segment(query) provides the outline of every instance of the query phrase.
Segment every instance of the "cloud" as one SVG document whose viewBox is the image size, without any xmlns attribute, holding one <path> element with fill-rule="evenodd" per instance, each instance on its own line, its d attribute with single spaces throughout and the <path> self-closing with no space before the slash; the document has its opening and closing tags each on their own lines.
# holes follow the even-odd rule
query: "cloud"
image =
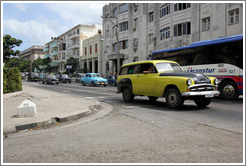
<svg viewBox="0 0 246 166">
<path fill-rule="evenodd" d="M 30 42 L 35 43 L 33 44 L 37 43 L 37 45 L 41 45 L 41 43 L 44 44 L 50 41 L 50 38 L 53 36 L 58 36 L 61 31 L 63 28 L 58 25 L 60 24 L 56 21 L 49 20 L 45 22 L 40 22 L 32 20 L 32 21 L 21 22 L 17 20 L 13 19 L 9 19 L 11 20 L 6 20 L 3 22 L 4 30 L 8 30 L 8 34 L 10 32 L 14 34 L 20 34 L 24 37 L 27 37 L 29 41 Z"/>
<path fill-rule="evenodd" d="M 26 5 L 22 3 L 19 3 L 15 5 L 17 9 L 19 9 L 21 11 L 27 11 L 27 9 Z"/>
<path fill-rule="evenodd" d="M 85 24 L 89 25 L 96 24 L 102 24 L 102 20 L 101 17 L 102 13 L 102 9 L 105 4 L 105 3 L 96 2 L 86 3 L 79 2 L 77 3 L 68 3 L 70 4 L 65 3 L 45 4 L 46 7 L 52 11 L 58 13 L 63 20 L 70 23 L 70 25 Z"/>
</svg>

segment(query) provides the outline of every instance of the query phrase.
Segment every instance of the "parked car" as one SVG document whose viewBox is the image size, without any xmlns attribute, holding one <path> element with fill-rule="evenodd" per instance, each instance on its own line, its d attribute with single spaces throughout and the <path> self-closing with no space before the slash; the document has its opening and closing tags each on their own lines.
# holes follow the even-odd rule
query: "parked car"
<svg viewBox="0 0 246 166">
<path fill-rule="evenodd" d="M 57 84 L 58 86 L 59 82 L 59 78 L 58 80 L 55 75 L 44 75 L 42 79 L 42 83 L 45 84 Z"/>
<path fill-rule="evenodd" d="M 205 107 L 210 104 L 211 100 L 214 96 L 217 96 L 221 93 L 217 90 L 218 80 L 214 77 L 207 77 L 203 74 L 199 73 L 194 73 L 184 72 L 182 68 L 179 65 L 179 64 L 173 61 L 155 60 L 149 61 L 143 61 L 135 62 L 123 65 L 120 71 L 117 81 L 117 85 L 118 93 L 122 93 L 123 100 L 126 102 L 130 102 L 134 100 L 134 96 L 138 95 L 143 96 L 148 96 L 149 99 L 154 102 L 160 97 L 165 97 L 167 105 L 171 108 L 179 108 L 183 106 L 184 100 L 189 99 L 194 100 L 196 104 L 200 107 Z"/>
<path fill-rule="evenodd" d="M 38 81 L 42 81 L 43 77 L 44 79 L 45 74 L 43 73 L 39 73 L 39 76 L 40 80 Z"/>
<path fill-rule="evenodd" d="M 77 73 L 76 76 L 76 83 L 80 83 L 82 78 L 85 77 L 86 74 L 81 73 Z"/>
<path fill-rule="evenodd" d="M 102 75 L 98 73 L 87 73 L 84 78 L 81 79 L 82 86 L 83 85 L 84 85 L 88 84 L 94 86 L 98 85 L 102 85 L 106 87 L 108 84 L 108 83 L 107 79 L 106 79 L 100 76 Z"/>
<path fill-rule="evenodd" d="M 32 73 L 29 73 L 28 77 L 28 81 L 39 81 L 40 78 L 38 73 L 34 72 L 30 72 Z"/>
<path fill-rule="evenodd" d="M 63 74 L 59 75 L 59 76 L 58 80 L 59 78 L 59 82 L 64 83 L 71 83 L 72 81 L 72 79 L 66 74 Z"/>
<path fill-rule="evenodd" d="M 21 79 L 25 79 L 26 77 L 26 76 L 25 72 L 20 72 L 21 78 Z"/>
<path fill-rule="evenodd" d="M 108 76 L 106 79 L 108 80 L 108 84 L 114 86 L 118 85 L 117 84 L 117 78 L 114 77 L 116 76 Z"/>
</svg>

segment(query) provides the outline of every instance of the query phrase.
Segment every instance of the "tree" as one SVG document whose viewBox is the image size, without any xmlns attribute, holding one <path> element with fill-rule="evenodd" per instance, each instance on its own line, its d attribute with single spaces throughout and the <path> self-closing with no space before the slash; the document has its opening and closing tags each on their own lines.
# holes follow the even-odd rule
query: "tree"
<svg viewBox="0 0 246 166">
<path fill-rule="evenodd" d="M 14 51 L 13 48 L 17 46 L 20 46 L 22 42 L 22 40 L 10 37 L 12 36 L 8 34 L 6 34 L 5 36 L 4 34 L 3 41 L 3 54 L 4 58 L 3 56 L 4 63 L 9 60 L 9 59 L 11 55 L 16 56 L 18 55 L 20 51 L 18 50 Z"/>
<path fill-rule="evenodd" d="M 39 70 L 41 69 L 38 67 L 43 65 L 43 62 L 41 58 L 37 58 L 39 59 L 34 60 L 32 64 L 32 71 L 34 71 L 35 67 L 38 71 Z"/>
<path fill-rule="evenodd" d="M 27 60 L 23 58 L 19 58 L 13 57 L 11 59 L 10 57 L 8 61 L 6 61 L 5 66 L 5 67 L 10 68 L 15 67 L 19 69 L 21 73 L 22 72 L 29 72 L 30 70 L 30 62 L 31 64 L 30 60 Z"/>
<path fill-rule="evenodd" d="M 66 63 L 64 65 L 65 69 L 67 66 L 68 65 L 72 66 L 72 70 L 71 68 L 69 72 L 72 73 L 74 73 L 77 69 L 78 64 L 78 60 L 73 57 L 69 57 L 71 58 L 68 58 Z M 68 74 L 68 70 L 67 68 L 67 72 Z"/>
</svg>

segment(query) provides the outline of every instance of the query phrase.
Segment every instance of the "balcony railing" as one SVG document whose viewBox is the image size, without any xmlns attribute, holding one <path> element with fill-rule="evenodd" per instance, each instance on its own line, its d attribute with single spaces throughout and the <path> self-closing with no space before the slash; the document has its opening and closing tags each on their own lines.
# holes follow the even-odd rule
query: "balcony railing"
<svg viewBox="0 0 246 166">
<path fill-rule="evenodd" d="M 53 56 L 58 55 L 58 51 L 53 51 L 52 53 L 51 51 L 51 56 Z"/>
<path fill-rule="evenodd" d="M 79 34 L 74 31 L 75 32 L 70 33 L 68 36 L 69 39 L 79 38 L 80 34 Z"/>
<path fill-rule="evenodd" d="M 58 46 L 57 42 L 53 42 L 51 45 L 51 48 L 55 47 L 59 47 Z"/>
<path fill-rule="evenodd" d="M 48 52 L 49 51 L 49 47 L 48 49 L 47 47 L 43 49 L 43 52 Z"/>
<path fill-rule="evenodd" d="M 74 42 L 76 43 L 73 43 L 69 45 L 68 44 L 68 49 L 78 49 L 79 47 L 79 42 Z"/>
</svg>

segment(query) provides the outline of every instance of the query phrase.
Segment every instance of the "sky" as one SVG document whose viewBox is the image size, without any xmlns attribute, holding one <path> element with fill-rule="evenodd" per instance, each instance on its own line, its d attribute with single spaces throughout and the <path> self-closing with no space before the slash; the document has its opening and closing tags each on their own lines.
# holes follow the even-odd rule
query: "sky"
<svg viewBox="0 0 246 166">
<path fill-rule="evenodd" d="M 3 13 L 2 17 L 3 31 L 3 35 L 8 34 L 15 38 L 23 40 L 23 42 L 20 47 L 15 47 L 15 50 L 19 50 L 22 51 L 34 45 L 43 46 L 51 40 L 51 37 L 56 37 L 79 24 L 88 25 L 102 24 L 102 10 L 103 6 L 107 4 L 106 2 L 86 1 L 88 2 L 56 2 L 52 3 L 42 2 L 35 3 L 27 2 L 22 2 L 20 3 L 7 1 L 2 4 Z"/>
</svg>

